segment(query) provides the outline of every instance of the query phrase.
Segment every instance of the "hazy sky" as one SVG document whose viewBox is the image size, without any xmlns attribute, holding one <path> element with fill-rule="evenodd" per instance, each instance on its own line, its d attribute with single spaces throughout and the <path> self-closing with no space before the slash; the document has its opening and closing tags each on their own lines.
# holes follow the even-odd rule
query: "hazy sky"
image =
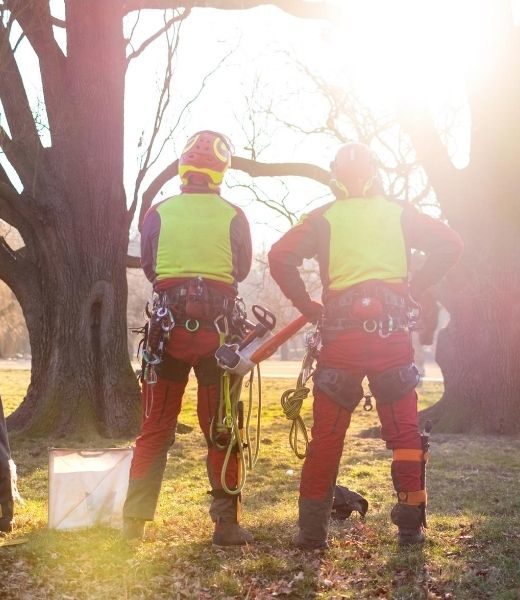
<svg viewBox="0 0 520 600">
<path fill-rule="evenodd" d="M 310 81 L 295 64 L 294 60 L 304 64 L 336 90 L 354 89 L 384 119 L 403 103 L 427 101 L 441 123 L 449 108 L 458 110 L 450 150 L 456 165 L 463 166 L 468 159 L 469 113 L 465 104 L 465 80 L 477 80 L 480 72 L 491 64 L 493 56 L 488 45 L 488 32 L 494 27 L 493 0 L 336 0 L 345 17 L 332 24 L 294 18 L 272 7 L 261 7 L 247 11 L 219 11 L 211 9 L 195 9 L 181 27 L 179 49 L 175 64 L 171 109 L 167 117 L 167 127 L 179 123 L 157 164 L 152 177 L 177 155 L 192 131 L 208 128 L 222 131 L 232 137 L 239 155 L 250 156 L 249 141 L 254 131 L 260 161 L 303 160 L 327 167 L 339 144 L 331 135 L 304 135 L 286 130 L 273 115 L 307 129 L 322 125 L 327 111 L 323 99 L 313 93 Z M 146 142 L 153 122 L 157 92 L 164 64 L 164 42 L 159 40 L 131 64 L 127 75 L 125 181 L 130 198 L 138 162 L 144 146 L 139 147 L 139 140 Z M 269 244 L 289 224 L 253 201 L 254 195 L 247 188 L 224 189 L 225 195 L 243 206 L 254 226 L 255 245 Z M 287 187 L 265 179 L 257 181 L 266 198 L 280 199 L 287 194 L 287 203 L 296 210 L 304 210 L 310 202 L 321 203 L 327 200 L 327 190 L 322 186 L 296 178 L 287 181 Z M 26 42 L 22 42 L 18 58 L 26 74 L 25 83 L 35 107 L 41 108 L 37 61 Z M 145 11 L 135 32 L 135 47 L 162 24 L 162 14 L 158 11 Z M 182 114 L 182 109 L 197 93 L 204 78 L 227 55 L 226 59 L 217 72 L 209 78 L 199 98 Z M 230 184 L 247 183 L 249 178 L 231 173 L 226 179 Z M 63 17 L 63 0 L 52 0 L 52 11 L 57 16 Z M 176 180 L 164 187 L 163 195 L 173 193 L 179 188 Z M 125 31 L 129 33 L 135 21 L 135 14 L 125 20 Z M 514 0 L 513 5 L 517 13 L 520 0 Z"/>
</svg>

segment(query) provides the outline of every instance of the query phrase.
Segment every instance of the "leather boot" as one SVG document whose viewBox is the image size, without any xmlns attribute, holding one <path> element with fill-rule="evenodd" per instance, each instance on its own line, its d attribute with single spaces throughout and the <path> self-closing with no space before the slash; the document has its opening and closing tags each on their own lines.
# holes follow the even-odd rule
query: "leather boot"
<svg viewBox="0 0 520 600">
<path fill-rule="evenodd" d="M 404 546 L 419 544 L 425 542 L 425 536 L 423 527 L 424 517 L 424 507 L 420 506 L 410 505 L 402 503 L 398 503 L 393 508 L 391 512 L 391 519 L 394 524 L 398 526 L 398 541 L 399 545 Z"/>
<path fill-rule="evenodd" d="M 212 540 L 213 545 L 226 547 L 231 546 L 238 546 L 250 544 L 254 541 L 253 535 L 248 531 L 243 528 L 236 522 L 232 522 L 221 520 L 216 522 Z"/>
<path fill-rule="evenodd" d="M 13 501 L 9 501 L 0 505 L 0 533 L 10 533 L 13 528 Z"/>
<path fill-rule="evenodd" d="M 143 539 L 146 521 L 142 519 L 135 518 L 125 517 L 123 521 L 123 527 L 122 536 L 126 542 L 138 542 Z"/>
<path fill-rule="evenodd" d="M 225 547 L 234 546 L 240 546 L 250 544 L 254 541 L 253 535 L 248 531 L 240 526 L 238 522 L 238 517 L 240 498 L 237 496 L 230 495 L 220 490 L 215 490 L 212 492 L 213 498 L 210 509 L 210 515 L 215 523 L 215 527 L 212 539 L 213 545 Z"/>
<path fill-rule="evenodd" d="M 293 538 L 293 544 L 299 548 L 306 550 L 324 549 L 328 548 L 327 538 L 328 532 L 328 525 L 331 512 L 332 498 L 321 501 L 303 498 L 299 497 L 299 531 Z"/>
</svg>

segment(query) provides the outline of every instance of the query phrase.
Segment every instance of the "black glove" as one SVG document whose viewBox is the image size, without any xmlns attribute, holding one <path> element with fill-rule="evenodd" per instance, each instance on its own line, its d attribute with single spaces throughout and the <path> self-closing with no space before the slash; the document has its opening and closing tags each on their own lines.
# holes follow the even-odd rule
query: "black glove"
<svg viewBox="0 0 520 600">
<path fill-rule="evenodd" d="M 322 305 L 315 301 L 309 300 L 308 302 L 302 305 L 295 307 L 306 317 L 309 322 L 314 323 L 318 322 L 322 318 L 324 309 Z"/>
</svg>

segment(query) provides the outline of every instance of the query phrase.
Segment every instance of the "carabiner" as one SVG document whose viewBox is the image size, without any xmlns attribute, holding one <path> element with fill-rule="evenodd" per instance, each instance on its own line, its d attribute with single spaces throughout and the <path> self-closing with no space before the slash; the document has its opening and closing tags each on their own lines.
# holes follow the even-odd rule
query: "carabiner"
<svg viewBox="0 0 520 600">
<path fill-rule="evenodd" d="M 214 324 L 218 334 L 223 334 L 226 338 L 229 334 L 229 325 L 228 320 L 226 315 L 222 314 L 217 316 L 214 320 Z"/>
</svg>

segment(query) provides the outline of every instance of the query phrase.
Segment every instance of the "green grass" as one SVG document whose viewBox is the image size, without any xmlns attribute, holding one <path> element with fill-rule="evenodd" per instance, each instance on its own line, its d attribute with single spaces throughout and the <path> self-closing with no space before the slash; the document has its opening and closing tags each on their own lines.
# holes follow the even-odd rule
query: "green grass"
<svg viewBox="0 0 520 600">
<path fill-rule="evenodd" d="M 193 431 L 179 436 L 171 450 L 155 522 L 148 527 L 145 541 L 133 550 L 121 542 L 117 531 L 99 528 L 84 531 L 60 532 L 47 530 L 47 446 L 126 445 L 132 440 L 48 440 L 12 438 L 13 455 L 19 470 L 21 492 L 27 504 L 17 507 L 17 530 L 6 539 L 28 538 L 27 544 L 0 548 L 0 598 L 83 599 L 150 599 L 160 598 L 219 599 L 318 598 L 469 599 L 519 599 L 520 591 L 520 439 L 442 435 L 434 432 L 428 474 L 430 504 L 428 541 L 421 550 L 398 550 L 388 515 L 394 500 L 389 474 L 390 454 L 379 439 L 362 436 L 362 432 L 378 424 L 374 410 L 370 413 L 357 409 L 346 441 L 339 481 L 364 494 L 371 504 L 365 524 L 355 517 L 343 523 L 331 525 L 331 549 L 323 553 L 303 553 L 291 548 L 290 539 L 295 530 L 299 477 L 302 463 L 292 455 L 287 438 L 289 427 L 279 408 L 280 393 L 295 382 L 266 380 L 261 456 L 245 487 L 242 523 L 255 534 L 256 543 L 250 547 L 222 551 L 211 547 L 212 525 L 209 518 L 204 443 L 197 426 L 193 383 L 184 402 L 181 423 L 193 426 Z M 28 382 L 27 372 L 2 372 L 2 391 L 7 413 L 14 409 Z M 419 390 L 421 406 L 432 405 L 442 392 L 439 384 L 429 383 Z M 307 399 L 304 413 L 309 426 L 311 401 Z"/>
</svg>

